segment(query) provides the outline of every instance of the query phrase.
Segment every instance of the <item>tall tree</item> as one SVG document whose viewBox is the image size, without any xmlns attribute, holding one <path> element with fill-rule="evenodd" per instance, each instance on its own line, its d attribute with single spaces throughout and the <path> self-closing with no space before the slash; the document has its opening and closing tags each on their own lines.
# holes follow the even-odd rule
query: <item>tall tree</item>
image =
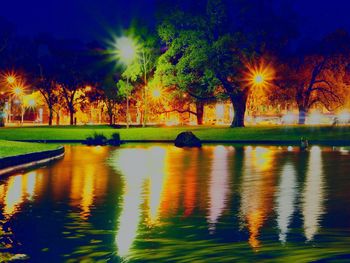
<svg viewBox="0 0 350 263">
<path fill-rule="evenodd" d="M 204 83 L 200 86 L 196 86 L 196 91 L 202 93 L 210 93 L 215 85 L 222 86 L 226 94 L 232 102 L 235 115 L 231 127 L 243 127 L 247 100 L 252 90 L 249 81 L 245 81 L 246 76 L 247 64 L 260 59 L 269 52 L 274 52 L 277 47 L 273 45 L 268 45 L 270 41 L 287 41 L 278 35 L 281 28 L 266 26 L 259 28 L 260 17 L 270 18 L 269 23 L 275 23 L 278 18 L 282 20 L 284 14 L 271 16 L 271 10 L 262 13 L 248 29 L 245 25 L 245 20 L 237 15 L 237 19 L 229 19 L 233 15 L 230 10 L 253 8 L 259 9 L 259 5 L 253 5 L 241 1 L 207 0 L 206 5 L 206 10 L 199 15 L 197 11 L 177 12 L 159 26 L 159 34 L 167 48 L 159 62 L 164 64 L 163 70 L 169 76 L 175 76 L 176 85 L 182 86 L 176 78 L 182 74 L 185 81 L 184 85 L 188 91 L 193 83 L 197 82 Z M 279 14 L 274 9 L 273 14 Z M 250 34 L 254 31 L 260 34 Z M 269 38 L 260 37 L 269 35 Z M 239 21 L 235 25 L 233 22 Z M 271 46 L 271 50 L 267 49 Z"/>
</svg>

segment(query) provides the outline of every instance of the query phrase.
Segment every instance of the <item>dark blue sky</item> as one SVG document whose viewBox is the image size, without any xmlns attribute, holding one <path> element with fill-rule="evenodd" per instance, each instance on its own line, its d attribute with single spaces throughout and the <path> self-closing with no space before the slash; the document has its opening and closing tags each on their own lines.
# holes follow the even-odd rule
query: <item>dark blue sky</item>
<svg viewBox="0 0 350 263">
<path fill-rule="evenodd" d="M 51 32 L 55 37 L 74 38 L 79 38 L 85 40 L 99 39 L 108 36 L 107 32 L 111 29 L 115 30 L 127 26 L 132 17 L 137 17 L 146 21 L 150 21 L 154 20 L 155 0 L 45 0 L 3 0 L 1 4 L 0 16 L 4 17 L 15 25 L 19 34 L 31 35 L 35 35 L 42 32 Z M 346 0 L 295 0 L 295 8 L 301 17 L 302 26 L 301 30 L 304 36 L 312 38 L 319 37 L 338 28 L 344 28 L 350 31 L 350 1 Z"/>
</svg>

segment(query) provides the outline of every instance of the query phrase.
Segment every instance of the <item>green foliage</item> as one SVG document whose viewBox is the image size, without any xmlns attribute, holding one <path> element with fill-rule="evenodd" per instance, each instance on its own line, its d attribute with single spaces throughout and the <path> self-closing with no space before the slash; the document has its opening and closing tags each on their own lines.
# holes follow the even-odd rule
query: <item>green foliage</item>
<svg viewBox="0 0 350 263">
<path fill-rule="evenodd" d="M 130 96 L 133 90 L 133 86 L 127 81 L 125 81 L 121 79 L 122 80 L 119 80 L 116 86 L 117 86 L 117 88 L 118 94 L 124 98 Z"/>
<path fill-rule="evenodd" d="M 102 145 L 106 145 L 108 140 L 107 139 L 105 135 L 101 133 L 94 132 L 93 135 L 90 136 L 86 138 L 85 144 L 89 145 L 90 146 Z"/>
<path fill-rule="evenodd" d="M 111 136 L 111 138 L 112 139 L 108 140 L 108 144 L 114 146 L 119 146 L 121 144 L 120 133 L 113 133 Z"/>
</svg>

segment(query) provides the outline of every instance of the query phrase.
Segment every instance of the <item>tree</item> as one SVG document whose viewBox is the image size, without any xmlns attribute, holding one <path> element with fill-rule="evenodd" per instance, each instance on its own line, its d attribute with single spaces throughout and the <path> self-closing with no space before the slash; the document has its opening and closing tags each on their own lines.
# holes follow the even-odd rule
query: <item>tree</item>
<svg viewBox="0 0 350 263">
<path fill-rule="evenodd" d="M 257 10 L 261 6 L 239 1 L 207 0 L 206 10 L 192 12 L 178 12 L 168 18 L 160 26 L 158 31 L 161 38 L 168 48 L 163 56 L 167 64 L 163 70 L 168 75 L 178 77 L 178 73 L 183 74 L 186 81 L 185 85 L 189 90 L 191 83 L 198 81 L 204 85 L 195 87 L 196 91 L 207 93 L 212 90 L 214 85 L 221 86 L 232 102 L 235 115 L 230 127 L 243 127 L 247 100 L 251 92 L 251 85 L 245 79 L 248 64 L 260 59 L 268 53 L 270 47 L 275 50 L 278 45 L 269 45 L 270 42 L 286 42 L 285 36 L 280 36 L 279 32 L 284 29 L 275 25 L 270 27 L 267 25 L 283 20 L 285 14 L 267 9 L 259 15 L 259 20 L 247 27 L 245 19 L 238 16 L 231 20 L 231 10 L 244 10 L 251 7 Z M 263 17 L 266 23 L 262 29 L 259 23 Z M 259 32 L 259 34 L 250 34 L 253 32 Z M 257 0 L 253 2 L 263 2 Z M 282 26 L 286 24 L 278 23 Z M 237 22 L 235 25 L 232 21 Z"/>
<path fill-rule="evenodd" d="M 349 74 L 347 70 L 350 59 L 350 36 L 346 31 L 340 30 L 336 30 L 321 40 L 311 45 L 302 45 L 298 51 L 298 55 L 288 57 L 278 66 L 279 70 L 279 77 L 276 83 L 280 89 L 281 95 L 288 99 L 296 104 L 299 112 L 298 124 L 304 124 L 307 115 L 312 107 L 323 107 L 331 112 L 342 106 L 345 98 L 348 92 L 348 84 L 346 80 Z"/>
<path fill-rule="evenodd" d="M 77 109 L 76 107 L 80 102 L 85 86 L 91 78 L 94 69 L 91 65 L 94 61 L 89 55 L 89 51 L 83 44 L 74 42 L 75 43 L 60 41 L 62 42 L 57 41 L 55 47 L 52 47 L 53 54 L 55 57 L 55 62 L 56 66 L 55 71 L 56 72 L 55 79 L 58 85 L 58 89 L 64 101 L 64 105 L 69 113 L 70 119 L 70 125 L 74 125 L 75 121 L 74 115 Z"/>
<path fill-rule="evenodd" d="M 129 64 L 123 75 L 126 79 L 130 78 L 133 82 L 138 80 L 143 83 L 142 96 L 143 109 L 142 116 L 142 126 L 145 127 L 147 123 L 148 108 L 147 104 L 148 92 L 148 84 L 150 77 L 153 73 L 160 50 L 157 35 L 144 26 L 140 26 L 136 20 L 134 20 L 130 28 L 126 31 L 126 35 L 130 36 L 133 40 L 135 42 L 137 55 L 135 59 Z"/>
<path fill-rule="evenodd" d="M 155 75 L 155 82 L 158 82 L 158 85 L 170 88 L 177 87 L 180 93 L 185 93 L 191 96 L 196 106 L 196 112 L 190 111 L 190 113 L 196 115 L 198 125 L 203 124 L 204 104 L 207 100 L 216 99 L 213 95 L 214 91 L 218 84 L 213 73 L 208 67 L 208 57 L 209 47 L 204 34 L 204 28 L 202 28 L 203 21 L 198 18 L 192 18 L 191 16 L 181 12 L 177 12 L 172 17 L 168 18 L 159 26 L 158 31 L 161 38 L 167 45 L 167 49 L 159 58 Z M 179 24 L 180 21 L 187 21 L 187 24 Z"/>
<path fill-rule="evenodd" d="M 116 83 L 114 79 L 113 75 L 108 75 L 102 84 L 103 96 L 104 101 L 107 109 L 107 113 L 109 117 L 109 124 L 111 125 L 115 124 L 116 114 L 117 114 L 116 107 L 117 105 L 120 101 L 120 96 L 118 95 L 118 91 Z"/>
<path fill-rule="evenodd" d="M 341 92 L 343 83 L 342 80 L 345 70 L 344 64 L 339 61 L 341 58 L 323 56 L 319 55 L 310 55 L 299 58 L 295 58 L 280 66 L 279 80 L 275 82 L 284 95 L 288 94 L 289 99 L 295 102 L 298 108 L 299 114 L 298 124 L 305 124 L 306 117 L 312 107 L 319 105 L 325 107 L 328 111 L 332 111 L 342 105 L 342 99 Z"/>
</svg>

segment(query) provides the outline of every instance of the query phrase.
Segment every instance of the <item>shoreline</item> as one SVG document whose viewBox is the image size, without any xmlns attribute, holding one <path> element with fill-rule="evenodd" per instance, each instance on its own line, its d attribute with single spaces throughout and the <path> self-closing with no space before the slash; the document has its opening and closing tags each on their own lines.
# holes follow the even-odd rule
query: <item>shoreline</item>
<svg viewBox="0 0 350 263">
<path fill-rule="evenodd" d="M 243 144 L 264 145 L 300 145 L 300 140 L 201 140 L 202 143 L 207 144 Z M 309 144 L 315 145 L 326 146 L 350 146 L 350 140 L 308 140 Z M 75 144 L 75 143 L 79 144 L 83 144 L 86 140 L 14 140 L 12 141 L 20 142 L 43 143 L 62 143 L 71 144 L 69 143 Z M 174 143 L 175 140 L 121 140 L 121 144 L 134 143 Z"/>
<path fill-rule="evenodd" d="M 65 151 L 64 146 L 61 146 L 56 149 L 52 150 L 48 150 L 17 155 L 6 157 L 0 158 L 0 176 L 10 174 L 22 170 L 37 166 L 43 165 L 52 161 L 57 160 L 63 158 Z"/>
</svg>

